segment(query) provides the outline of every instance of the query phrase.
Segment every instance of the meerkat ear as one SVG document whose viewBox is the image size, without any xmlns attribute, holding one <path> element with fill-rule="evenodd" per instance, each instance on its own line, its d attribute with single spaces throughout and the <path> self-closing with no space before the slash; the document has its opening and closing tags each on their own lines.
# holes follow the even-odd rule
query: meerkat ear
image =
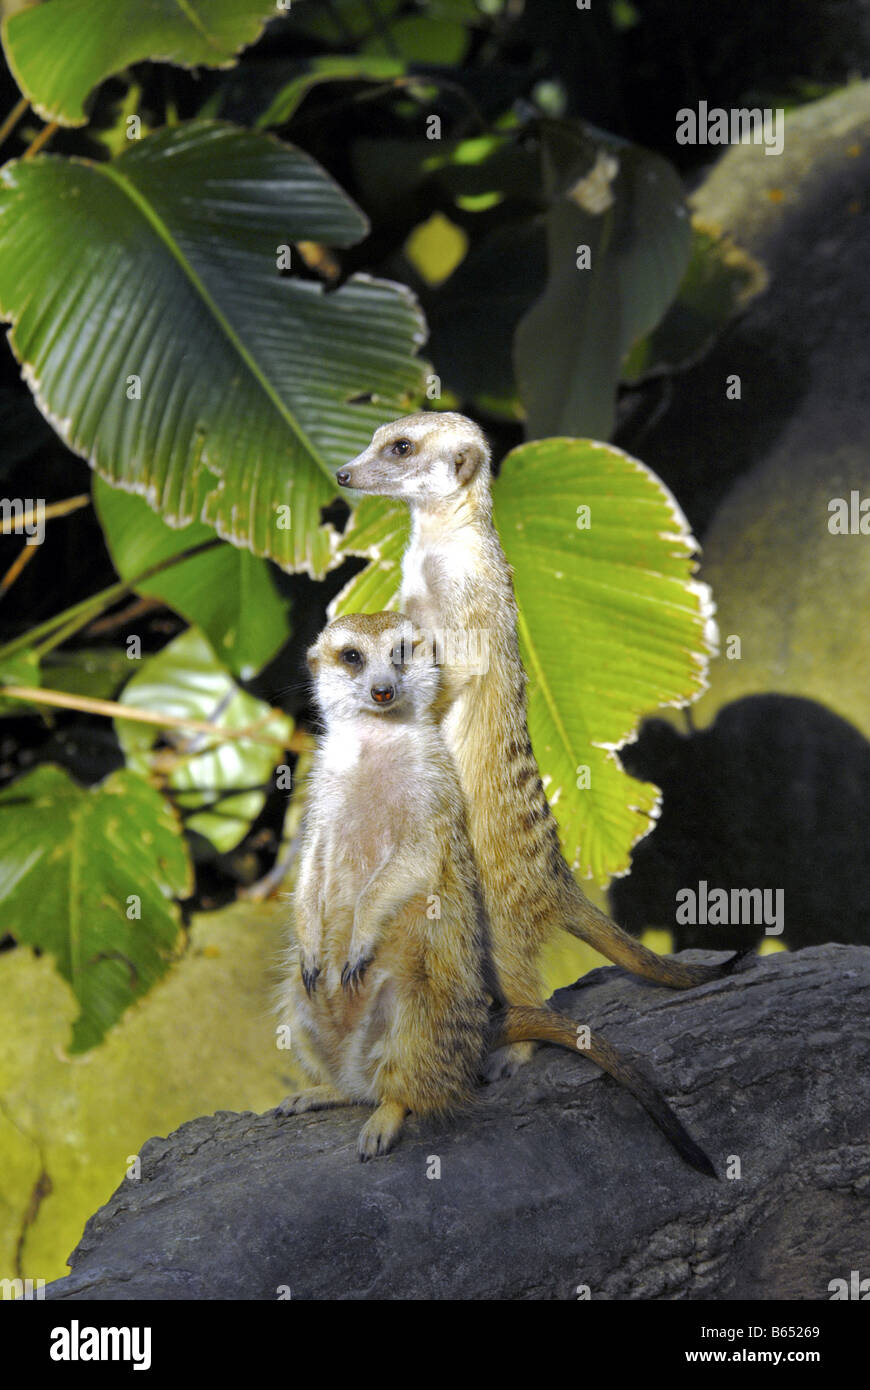
<svg viewBox="0 0 870 1390">
<path fill-rule="evenodd" d="M 464 485 L 470 482 L 482 464 L 484 457 L 484 452 L 478 443 L 470 442 L 457 451 L 454 457 L 454 465 L 457 482 Z"/>
<path fill-rule="evenodd" d="M 315 647 L 311 646 L 306 653 L 306 663 L 309 671 L 312 676 L 316 675 L 320 663 L 320 659 Z"/>
</svg>

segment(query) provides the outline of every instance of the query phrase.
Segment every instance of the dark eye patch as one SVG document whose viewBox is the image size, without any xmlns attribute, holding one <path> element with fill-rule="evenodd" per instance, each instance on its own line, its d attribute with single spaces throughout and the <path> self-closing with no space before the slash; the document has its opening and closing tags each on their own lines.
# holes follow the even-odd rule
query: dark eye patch
<svg viewBox="0 0 870 1390">
<path fill-rule="evenodd" d="M 392 444 L 390 452 L 395 456 L 400 457 L 408 456 L 412 449 L 412 445 L 410 441 L 406 439 L 399 439 Z"/>
<path fill-rule="evenodd" d="M 344 648 L 339 655 L 341 661 L 348 666 L 354 668 L 362 666 L 363 660 L 359 651 L 353 648 Z"/>
</svg>

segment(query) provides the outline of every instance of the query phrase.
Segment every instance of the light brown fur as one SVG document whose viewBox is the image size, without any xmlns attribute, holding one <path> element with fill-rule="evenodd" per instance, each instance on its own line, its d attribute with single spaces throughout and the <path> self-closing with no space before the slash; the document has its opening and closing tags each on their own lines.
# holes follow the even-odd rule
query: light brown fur
<svg viewBox="0 0 870 1390">
<path fill-rule="evenodd" d="M 578 1048 L 578 1025 L 543 1008 L 505 1009 L 491 958 L 486 917 L 457 774 L 437 721 L 442 678 L 425 643 L 401 614 L 345 617 L 327 626 L 308 655 L 326 727 L 313 768 L 296 897 L 296 945 L 283 1003 L 291 1022 L 295 1051 L 317 1084 L 287 1099 L 280 1108 L 284 1115 L 358 1102 L 377 1106 L 359 1135 L 358 1151 L 363 1160 L 390 1151 L 409 1112 L 443 1115 L 469 1102 L 490 1049 L 532 1038 Z M 584 1040 L 584 1053 L 633 1093 L 687 1161 L 709 1175 L 714 1170 L 653 1085 L 600 1037 Z"/>
<path fill-rule="evenodd" d="M 447 707 L 442 728 L 466 798 L 469 828 L 491 928 L 494 959 L 504 994 L 511 1005 L 539 1007 L 545 1001 L 539 966 L 543 946 L 558 929 L 570 932 L 630 971 L 675 988 L 686 988 L 720 977 L 731 965 L 690 965 L 652 953 L 589 902 L 566 863 L 528 733 L 526 713 L 526 676 L 520 659 L 512 573 L 492 522 L 490 451 L 484 435 L 474 423 L 459 414 L 422 412 L 379 427 L 369 448 L 336 473 L 340 485 L 408 501 L 413 529 L 403 561 L 400 607 L 424 631 L 488 633 L 488 667 L 483 672 L 461 658 L 445 664 Z M 529 1055 L 530 1049 L 515 1049 L 506 1066 Z"/>
</svg>

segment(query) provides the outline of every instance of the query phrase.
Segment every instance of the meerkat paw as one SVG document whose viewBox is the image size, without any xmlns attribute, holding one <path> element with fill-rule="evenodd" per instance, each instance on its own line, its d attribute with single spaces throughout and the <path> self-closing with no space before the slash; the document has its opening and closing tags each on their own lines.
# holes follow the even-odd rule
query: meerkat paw
<svg viewBox="0 0 870 1390">
<path fill-rule="evenodd" d="M 520 1042 L 496 1049 L 486 1058 L 481 1071 L 481 1077 L 486 1085 L 503 1078 L 511 1076 L 530 1060 L 535 1050 L 535 1044 L 531 1042 Z"/>
<path fill-rule="evenodd" d="M 288 1097 L 275 1108 L 279 1115 L 291 1115 L 348 1104 L 351 1103 L 341 1093 L 331 1086 L 325 1084 L 312 1087 Z"/>
<path fill-rule="evenodd" d="M 386 1155 L 394 1146 L 401 1130 L 407 1110 L 405 1106 L 395 1102 L 382 1102 L 360 1131 L 357 1147 L 360 1159 L 363 1163 L 377 1156 Z"/>
<path fill-rule="evenodd" d="M 348 960 L 343 967 L 341 973 L 341 985 L 347 991 L 355 991 L 359 989 L 367 969 L 373 959 L 371 955 L 357 957 L 353 964 Z"/>
</svg>

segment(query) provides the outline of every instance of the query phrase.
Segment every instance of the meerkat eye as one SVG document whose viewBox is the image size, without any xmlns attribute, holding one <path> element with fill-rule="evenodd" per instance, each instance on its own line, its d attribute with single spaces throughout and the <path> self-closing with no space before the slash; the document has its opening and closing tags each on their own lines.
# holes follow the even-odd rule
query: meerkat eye
<svg viewBox="0 0 870 1390">
<path fill-rule="evenodd" d="M 412 446 L 411 442 L 406 439 L 401 439 L 392 444 L 391 453 L 396 456 L 403 457 L 407 455 L 411 452 Z"/>
<path fill-rule="evenodd" d="M 362 656 L 358 650 L 351 648 L 345 648 L 340 653 L 340 659 L 343 663 L 352 668 L 358 667 L 362 665 Z"/>
<path fill-rule="evenodd" d="M 394 646 L 392 651 L 391 658 L 392 664 L 397 667 L 404 667 L 409 663 L 413 654 L 412 644 L 408 638 L 401 638 Z"/>
</svg>

